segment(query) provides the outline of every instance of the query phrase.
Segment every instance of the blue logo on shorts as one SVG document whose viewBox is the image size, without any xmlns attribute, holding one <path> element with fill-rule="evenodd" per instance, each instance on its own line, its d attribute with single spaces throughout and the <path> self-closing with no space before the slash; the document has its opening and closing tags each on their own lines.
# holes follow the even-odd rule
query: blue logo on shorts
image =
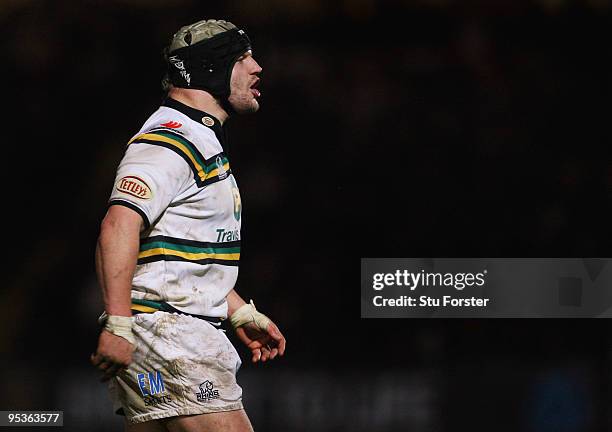
<svg viewBox="0 0 612 432">
<path fill-rule="evenodd" d="M 163 403 L 167 403 L 172 401 L 169 395 L 162 395 L 165 391 L 165 387 L 162 374 L 158 371 L 153 371 L 155 372 L 140 373 L 136 375 L 137 381 L 145 403 L 145 406 L 154 406 Z"/>
<path fill-rule="evenodd" d="M 158 370 L 153 372 L 148 372 L 146 376 L 145 373 L 141 373 L 137 374 L 137 381 L 141 392 L 143 396 L 147 396 L 162 393 L 165 391 L 165 388 L 162 375 Z"/>
</svg>

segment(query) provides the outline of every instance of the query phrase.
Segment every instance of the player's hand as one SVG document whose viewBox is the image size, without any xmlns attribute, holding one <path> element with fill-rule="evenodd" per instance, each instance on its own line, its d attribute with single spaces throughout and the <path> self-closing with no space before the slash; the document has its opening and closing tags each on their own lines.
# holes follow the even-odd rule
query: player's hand
<svg viewBox="0 0 612 432">
<path fill-rule="evenodd" d="M 278 355 L 283 357 L 285 350 L 286 342 L 285 338 L 274 323 L 270 322 L 266 330 L 261 329 L 253 323 L 248 323 L 237 328 L 235 331 L 238 337 L 252 352 L 252 362 L 255 363 L 261 360 L 263 362 L 274 359 Z"/>
<path fill-rule="evenodd" d="M 133 348 L 132 344 L 122 337 L 113 334 L 103 329 L 99 338 L 96 353 L 92 354 L 90 359 L 92 364 L 103 373 L 101 380 L 102 382 L 107 381 L 123 369 L 127 368 L 132 361 L 132 356 Z"/>
</svg>

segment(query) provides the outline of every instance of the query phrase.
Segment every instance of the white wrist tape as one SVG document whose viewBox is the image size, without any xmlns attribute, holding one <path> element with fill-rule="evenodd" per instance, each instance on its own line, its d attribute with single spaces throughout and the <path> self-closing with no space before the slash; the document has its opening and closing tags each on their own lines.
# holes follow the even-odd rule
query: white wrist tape
<svg viewBox="0 0 612 432">
<path fill-rule="evenodd" d="M 250 302 L 243 305 L 235 311 L 229 319 L 233 327 L 237 328 L 248 323 L 253 323 L 261 330 L 267 331 L 268 326 L 271 321 L 267 316 L 257 311 L 252 300 Z"/>
<path fill-rule="evenodd" d="M 104 324 L 104 329 L 113 334 L 121 337 L 125 339 L 133 345 L 135 344 L 134 336 L 132 330 L 132 321 L 131 317 L 122 316 L 118 316 L 108 315 Z"/>
</svg>

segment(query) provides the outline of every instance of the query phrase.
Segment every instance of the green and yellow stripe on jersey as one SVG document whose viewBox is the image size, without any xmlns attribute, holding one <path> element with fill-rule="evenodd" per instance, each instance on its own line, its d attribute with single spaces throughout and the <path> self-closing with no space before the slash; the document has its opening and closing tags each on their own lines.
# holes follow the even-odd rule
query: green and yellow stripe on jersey
<svg viewBox="0 0 612 432">
<path fill-rule="evenodd" d="M 173 131 L 166 129 L 155 129 L 138 135 L 128 142 L 128 145 L 141 143 L 142 144 L 149 144 L 164 147 L 175 152 L 188 164 L 194 175 L 194 178 L 198 187 L 203 187 L 221 180 L 228 177 L 231 172 L 228 159 L 223 152 L 215 155 L 206 160 L 194 144 L 181 135 Z"/>
<path fill-rule="evenodd" d="M 240 255 L 240 240 L 219 243 L 211 242 L 202 242 L 159 235 L 146 238 L 141 240 L 137 264 L 144 264 L 159 261 L 181 261 L 204 265 L 209 264 L 218 264 L 232 266 L 238 266 Z"/>
</svg>

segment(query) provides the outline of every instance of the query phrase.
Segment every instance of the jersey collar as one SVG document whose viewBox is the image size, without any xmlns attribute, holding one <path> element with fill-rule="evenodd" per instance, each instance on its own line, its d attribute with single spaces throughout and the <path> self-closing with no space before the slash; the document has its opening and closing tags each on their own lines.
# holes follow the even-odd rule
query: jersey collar
<svg viewBox="0 0 612 432">
<path fill-rule="evenodd" d="M 205 112 L 186 105 L 168 96 L 161 105 L 176 110 L 187 116 L 196 122 L 212 130 L 221 144 L 225 147 L 225 134 L 220 122 L 217 118 Z"/>
</svg>

